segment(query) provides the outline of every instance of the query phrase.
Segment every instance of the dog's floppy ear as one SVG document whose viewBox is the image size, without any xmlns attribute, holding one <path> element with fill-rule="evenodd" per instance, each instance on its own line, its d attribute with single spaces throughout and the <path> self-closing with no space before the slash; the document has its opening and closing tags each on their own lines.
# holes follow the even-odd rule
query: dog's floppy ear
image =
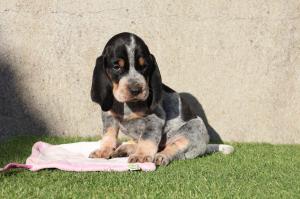
<svg viewBox="0 0 300 199">
<path fill-rule="evenodd" d="M 157 64 L 154 55 L 151 54 L 150 56 L 152 61 L 152 70 L 150 71 L 149 80 L 149 85 L 150 93 L 149 98 L 148 105 L 150 108 L 150 110 L 152 110 L 157 106 L 161 99 L 162 93 L 162 82 L 160 72 Z"/>
<path fill-rule="evenodd" d="M 93 73 L 92 85 L 91 90 L 91 96 L 92 100 L 100 105 L 103 111 L 107 111 L 111 109 L 113 103 L 112 84 L 111 80 L 109 79 L 107 74 L 105 70 L 104 61 L 104 60 L 103 56 L 101 56 L 97 58 L 95 67 Z"/>
</svg>

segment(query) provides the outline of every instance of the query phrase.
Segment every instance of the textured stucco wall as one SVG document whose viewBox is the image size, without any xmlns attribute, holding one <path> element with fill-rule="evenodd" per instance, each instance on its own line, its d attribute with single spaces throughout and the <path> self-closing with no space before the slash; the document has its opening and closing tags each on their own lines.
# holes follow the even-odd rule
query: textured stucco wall
<svg viewBox="0 0 300 199">
<path fill-rule="evenodd" d="M 19 134 L 48 134 L 89 136 L 87 135 L 97 135 L 101 128 L 99 107 L 91 102 L 89 95 L 92 72 L 96 58 L 102 50 L 107 40 L 116 33 L 128 31 L 138 34 L 145 40 L 158 61 L 164 82 L 178 91 L 190 92 L 200 101 L 211 125 L 225 141 L 251 141 L 278 143 L 300 143 L 300 0 L 272 0 L 262 1 L 236 0 L 152 1 L 105 1 L 93 0 L 89 1 L 57 0 L 0 0 L 0 137 Z"/>
</svg>

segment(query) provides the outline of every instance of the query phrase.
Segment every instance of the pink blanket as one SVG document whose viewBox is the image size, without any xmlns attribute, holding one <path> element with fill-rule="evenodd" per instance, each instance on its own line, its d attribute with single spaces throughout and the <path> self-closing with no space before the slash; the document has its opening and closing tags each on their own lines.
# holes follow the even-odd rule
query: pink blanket
<svg viewBox="0 0 300 199">
<path fill-rule="evenodd" d="M 40 141 L 33 145 L 31 155 L 27 159 L 25 164 L 13 163 L 7 164 L 4 168 L 0 168 L 0 172 L 8 171 L 13 168 L 23 168 L 28 169 L 32 171 L 37 171 L 42 169 L 51 168 L 56 168 L 61 170 L 70 171 L 127 171 L 132 170 L 153 171 L 157 168 L 154 163 L 127 163 L 128 157 L 123 158 L 103 159 L 92 159 L 87 156 L 93 151 L 100 147 L 102 141 L 96 142 L 82 142 L 66 144 L 57 145 L 53 145 Z"/>
</svg>

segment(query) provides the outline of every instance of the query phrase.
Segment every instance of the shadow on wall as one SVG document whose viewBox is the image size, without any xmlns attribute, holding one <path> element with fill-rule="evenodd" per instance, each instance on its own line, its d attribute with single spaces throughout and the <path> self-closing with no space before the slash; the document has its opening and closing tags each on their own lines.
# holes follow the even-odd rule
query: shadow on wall
<svg viewBox="0 0 300 199">
<path fill-rule="evenodd" d="M 207 118 L 204 110 L 202 106 L 199 102 L 192 94 L 188 93 L 180 93 L 180 96 L 188 102 L 196 114 L 200 117 L 201 117 L 205 124 L 207 128 L 210 138 L 210 142 L 217 143 L 223 143 L 223 142 L 220 136 L 216 130 L 208 123 L 208 119 Z"/>
<path fill-rule="evenodd" d="M 22 97 L 22 93 L 27 91 L 22 90 L 14 72 L 12 69 L 12 65 L 0 59 L 0 141 L 6 138 L 11 137 L 17 135 L 44 135 L 49 133 L 46 123 L 42 120 L 40 115 L 32 110 L 24 101 Z"/>
</svg>

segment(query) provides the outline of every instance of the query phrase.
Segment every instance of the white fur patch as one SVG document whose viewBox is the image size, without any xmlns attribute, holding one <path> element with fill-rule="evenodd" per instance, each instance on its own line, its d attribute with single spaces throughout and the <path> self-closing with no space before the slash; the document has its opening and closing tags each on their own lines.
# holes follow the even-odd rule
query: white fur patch
<svg viewBox="0 0 300 199">
<path fill-rule="evenodd" d="M 135 52 L 136 44 L 135 40 L 133 36 L 130 37 L 131 41 L 129 45 L 130 46 L 126 45 L 126 47 L 128 56 L 129 64 L 129 73 L 133 73 L 135 70 L 134 66 L 135 64 Z"/>
<path fill-rule="evenodd" d="M 218 144 L 208 144 L 207 148 L 206 153 L 221 152 L 226 155 L 229 154 L 233 153 L 234 151 L 234 147 L 230 146 L 232 145 Z"/>
</svg>

